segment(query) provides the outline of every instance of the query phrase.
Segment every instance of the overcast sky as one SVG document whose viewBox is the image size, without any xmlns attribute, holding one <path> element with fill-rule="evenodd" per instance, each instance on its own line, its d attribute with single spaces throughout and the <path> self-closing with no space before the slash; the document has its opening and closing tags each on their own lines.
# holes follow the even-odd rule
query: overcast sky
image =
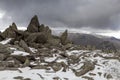
<svg viewBox="0 0 120 80">
<path fill-rule="evenodd" d="M 115 31 L 119 31 L 120 29 L 120 0 L 0 0 L 0 29 L 4 29 L 13 22 L 14 22 L 20 27 L 27 27 L 29 23 L 32 16 L 37 15 L 38 15 L 40 23 L 43 23 L 51 27 L 58 28 L 66 28 L 64 27 L 75 29 L 85 29 L 90 31 L 91 32 L 99 32 L 111 31 L 111 30 Z"/>
</svg>

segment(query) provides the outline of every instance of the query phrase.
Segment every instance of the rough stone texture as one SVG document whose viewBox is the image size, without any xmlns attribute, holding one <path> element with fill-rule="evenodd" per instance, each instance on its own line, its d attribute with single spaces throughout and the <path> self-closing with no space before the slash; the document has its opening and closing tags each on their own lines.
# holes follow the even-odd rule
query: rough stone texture
<svg viewBox="0 0 120 80">
<path fill-rule="evenodd" d="M 20 47 L 21 47 L 27 52 L 32 54 L 32 52 L 29 48 L 27 44 L 26 45 L 25 41 L 21 40 L 19 43 Z"/>
<path fill-rule="evenodd" d="M 81 76 L 92 70 L 94 70 L 95 66 L 96 65 L 92 62 L 86 61 L 88 62 L 85 62 L 83 66 L 82 66 L 80 71 L 75 71 L 75 75 L 77 76 Z M 74 70 L 73 69 L 73 71 L 74 71 Z"/>
<path fill-rule="evenodd" d="M 47 42 L 47 38 L 45 34 L 43 33 L 33 33 L 31 34 L 27 37 L 26 42 L 31 43 L 38 43 L 43 44 Z"/>
<path fill-rule="evenodd" d="M 11 51 L 13 50 L 9 50 L 11 49 L 6 45 L 0 44 L 0 54 L 4 54 L 8 55 L 13 52 Z"/>
<path fill-rule="evenodd" d="M 10 56 L 17 60 L 21 63 L 24 64 L 26 60 L 27 57 L 25 56 L 14 55 Z"/>
<path fill-rule="evenodd" d="M 70 43 L 67 44 L 63 47 L 67 50 L 70 49 L 73 45 Z"/>
<path fill-rule="evenodd" d="M 50 45 L 54 45 L 55 46 L 60 45 L 60 39 L 54 38 L 50 38 L 49 37 L 48 42 Z"/>
<path fill-rule="evenodd" d="M 38 32 L 39 28 L 39 24 L 40 26 L 39 22 L 38 17 L 35 15 L 31 20 L 29 25 L 28 26 L 27 31 L 32 33 L 37 32 Z"/>
<path fill-rule="evenodd" d="M 52 68 L 55 72 L 61 70 L 62 66 L 61 63 L 53 63 L 51 67 L 52 67 Z"/>
<path fill-rule="evenodd" d="M 15 23 L 11 23 L 13 24 L 8 27 L 10 28 L 8 28 L 1 34 L 3 37 L 4 38 L 16 38 L 16 35 L 17 27 Z"/>
<path fill-rule="evenodd" d="M 24 65 L 25 66 L 29 66 L 30 64 L 30 62 L 28 58 L 26 58 Z"/>
<path fill-rule="evenodd" d="M 2 61 L 6 59 L 7 57 L 8 56 L 4 54 L 0 54 L 0 61 Z"/>
<path fill-rule="evenodd" d="M 0 41 L 4 40 L 6 38 L 3 37 L 1 31 L 0 33 Z"/>
<path fill-rule="evenodd" d="M 62 44 L 64 45 L 68 44 L 67 43 L 68 31 L 66 29 L 65 32 L 63 32 L 60 38 Z"/>
</svg>

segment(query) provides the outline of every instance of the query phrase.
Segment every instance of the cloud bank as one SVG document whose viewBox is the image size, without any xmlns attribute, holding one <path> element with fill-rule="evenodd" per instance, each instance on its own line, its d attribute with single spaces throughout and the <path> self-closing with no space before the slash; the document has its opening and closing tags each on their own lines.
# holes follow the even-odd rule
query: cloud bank
<svg viewBox="0 0 120 80">
<path fill-rule="evenodd" d="M 2 17 L 0 17 L 0 28 L 8 27 L 8 23 L 9 24 L 15 21 L 18 26 L 23 26 L 27 27 L 29 21 L 33 15 L 38 15 L 40 23 L 43 23 L 52 27 L 60 27 L 77 28 L 75 29 L 80 28 L 87 27 L 95 29 L 102 29 L 118 30 L 120 27 L 120 0 L 1 0 L 0 3 L 0 12 L 2 15 Z"/>
</svg>

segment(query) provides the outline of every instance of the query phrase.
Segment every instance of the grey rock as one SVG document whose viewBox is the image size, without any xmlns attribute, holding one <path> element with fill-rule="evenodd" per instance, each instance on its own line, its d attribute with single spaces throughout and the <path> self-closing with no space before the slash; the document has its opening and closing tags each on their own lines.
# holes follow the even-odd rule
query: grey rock
<svg viewBox="0 0 120 80">
<path fill-rule="evenodd" d="M 66 29 L 65 32 L 64 31 L 60 37 L 61 43 L 61 44 L 66 45 L 67 43 L 68 31 Z"/>
<path fill-rule="evenodd" d="M 13 51 L 6 45 L 0 44 L 0 54 L 4 54 L 8 55 L 12 53 Z"/>
<path fill-rule="evenodd" d="M 38 32 L 39 28 L 39 24 L 40 26 L 39 21 L 37 15 L 35 15 L 31 20 L 29 25 L 28 26 L 27 31 L 32 33 L 37 32 Z"/>
<path fill-rule="evenodd" d="M 19 43 L 20 48 L 21 47 L 27 52 L 31 54 L 32 54 L 32 52 L 29 48 L 25 41 L 21 40 Z"/>
<path fill-rule="evenodd" d="M 1 34 L 3 37 L 4 38 L 16 38 L 16 35 L 17 27 L 15 23 L 11 23 L 13 24 L 8 27 L 10 28 L 8 28 Z"/>
</svg>

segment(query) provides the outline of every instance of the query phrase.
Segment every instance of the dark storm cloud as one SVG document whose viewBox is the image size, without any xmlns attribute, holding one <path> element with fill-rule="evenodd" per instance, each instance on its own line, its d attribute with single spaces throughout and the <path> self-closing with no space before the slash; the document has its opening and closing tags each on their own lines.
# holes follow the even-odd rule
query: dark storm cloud
<svg viewBox="0 0 120 80">
<path fill-rule="evenodd" d="M 119 20 L 120 8 L 120 0 L 0 0 L 0 10 L 4 11 L 5 13 L 3 20 L 9 22 L 10 19 L 10 21 L 14 21 L 20 26 L 27 26 L 29 22 L 29 21 L 33 15 L 37 14 L 41 23 L 47 24 L 47 25 L 55 27 L 62 27 L 60 26 L 66 27 L 64 26 L 69 27 L 76 28 L 87 27 L 103 29 L 117 29 L 119 28 L 119 24 L 120 18 Z"/>
</svg>

